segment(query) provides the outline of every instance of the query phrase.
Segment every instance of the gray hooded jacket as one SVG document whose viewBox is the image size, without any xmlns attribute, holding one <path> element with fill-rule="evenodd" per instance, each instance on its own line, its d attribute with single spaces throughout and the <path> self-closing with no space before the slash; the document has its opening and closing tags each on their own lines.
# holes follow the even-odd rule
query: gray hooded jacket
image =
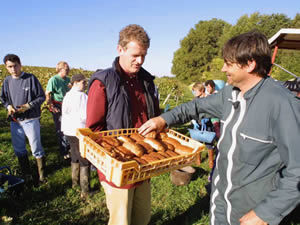
<svg viewBox="0 0 300 225">
<path fill-rule="evenodd" d="M 251 89 L 245 93 L 243 97 L 239 96 L 240 90 L 231 86 L 227 86 L 217 93 L 206 98 L 198 98 L 161 115 L 166 121 L 168 125 L 187 122 L 198 117 L 204 113 L 221 119 L 221 134 L 218 144 L 219 153 L 213 177 L 211 200 L 211 224 L 240 224 L 238 219 L 252 209 L 262 219 L 271 225 L 278 223 L 299 204 L 300 200 L 300 100 L 272 78 L 266 77 Z"/>
</svg>

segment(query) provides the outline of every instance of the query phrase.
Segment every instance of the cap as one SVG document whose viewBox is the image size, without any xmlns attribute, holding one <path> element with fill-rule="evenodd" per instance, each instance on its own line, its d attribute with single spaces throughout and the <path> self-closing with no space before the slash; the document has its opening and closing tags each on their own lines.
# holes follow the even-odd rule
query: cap
<svg viewBox="0 0 300 225">
<path fill-rule="evenodd" d="M 76 74 L 72 76 L 71 79 L 71 83 L 75 82 L 76 81 L 86 80 L 86 77 L 84 75 L 80 74 Z"/>
</svg>

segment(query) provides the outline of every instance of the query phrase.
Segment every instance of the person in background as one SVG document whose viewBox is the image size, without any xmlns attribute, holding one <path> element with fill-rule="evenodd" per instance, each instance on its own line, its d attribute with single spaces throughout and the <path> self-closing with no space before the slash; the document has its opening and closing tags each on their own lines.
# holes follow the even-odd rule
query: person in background
<svg viewBox="0 0 300 225">
<path fill-rule="evenodd" d="M 144 29 L 138 25 L 133 24 L 127 26 L 120 31 L 117 49 L 119 56 L 115 59 L 111 68 L 94 73 L 89 81 L 86 126 L 93 131 L 97 131 L 127 128 L 138 128 L 149 119 L 160 114 L 159 104 L 154 83 L 154 77 L 142 67 L 150 44 L 150 38 Z M 109 212 L 109 225 L 114 225 L 118 224 L 127 225 L 145 225 L 149 223 L 151 211 L 151 203 L 150 180 L 145 181 L 119 187 L 107 181 L 104 175 L 98 170 L 99 179 L 104 189 L 106 196 L 106 202 Z"/>
<path fill-rule="evenodd" d="M 65 136 L 61 130 L 61 107 L 63 99 L 65 95 L 70 88 L 70 78 L 68 77 L 69 71 L 69 65 L 63 61 L 59 61 L 56 67 L 57 74 L 49 79 L 46 90 L 46 101 L 49 107 L 49 109 L 52 114 L 58 139 L 60 154 L 64 159 L 68 159 L 70 157 L 69 152 L 70 147 L 68 142 Z"/>
<path fill-rule="evenodd" d="M 87 82 L 85 76 L 81 74 L 76 74 L 72 76 L 71 81 L 72 87 L 70 91 L 66 93 L 62 103 L 62 112 L 61 129 L 70 144 L 71 160 L 71 168 L 72 186 L 73 188 L 79 185 L 80 181 L 81 197 L 85 199 L 88 195 L 89 189 L 89 168 L 90 164 L 88 160 L 81 157 L 79 150 L 79 141 L 76 136 L 76 132 L 77 128 L 84 128 L 86 123 L 87 96 L 84 92 L 87 86 Z"/>
<path fill-rule="evenodd" d="M 205 87 L 201 82 L 197 82 L 193 85 L 192 90 L 192 92 L 195 98 L 196 97 L 206 97 L 205 91 Z"/>
<path fill-rule="evenodd" d="M 170 111 L 150 120 L 140 127 L 139 132 L 144 135 L 153 130 L 159 131 L 167 125 L 186 122 L 197 117 L 199 113 L 207 113 L 223 120 L 221 135 L 218 144 L 219 151 L 213 176 L 210 209 L 210 223 L 218 225 L 230 224 L 235 225 L 276 225 L 300 203 L 300 153 L 299 149 L 300 143 L 299 135 L 300 131 L 300 100 L 278 82 L 268 76 L 272 65 L 271 60 L 271 50 L 266 37 L 258 31 L 252 31 L 234 37 L 225 43 L 223 50 L 224 63 L 222 71 L 226 73 L 228 85 L 217 93 L 179 106 Z"/>
<path fill-rule="evenodd" d="M 210 80 L 209 80 L 205 82 L 206 88 L 205 87 L 202 83 L 198 82 L 195 83 L 192 88 L 192 92 L 195 98 L 200 98 L 205 97 L 207 96 L 206 91 L 207 90 L 208 95 L 209 95 L 215 91 L 215 86 L 214 81 Z M 212 143 L 205 143 L 207 150 L 208 148 L 209 156 L 209 167 L 213 169 L 213 166 L 214 168 L 214 156 L 213 151 L 215 147 L 214 145 L 215 141 Z M 214 125 L 211 118 L 208 118 L 207 122 L 206 123 L 207 130 L 211 132 L 215 132 Z M 201 121 L 192 120 L 192 124 L 197 123 L 200 128 L 201 125 Z M 211 175 L 207 178 L 210 183 L 211 179 Z M 207 191 L 210 192 L 210 189 L 208 185 L 207 187 Z M 212 171 L 211 173 L 212 175 L 213 170 Z"/>
<path fill-rule="evenodd" d="M 11 137 L 13 147 L 16 157 L 17 155 L 21 170 L 26 182 L 32 180 L 32 176 L 30 170 L 30 165 L 26 148 L 26 141 L 25 136 L 27 137 L 31 150 L 32 154 L 36 160 L 38 169 L 39 181 L 43 183 L 46 181 L 44 172 L 45 168 L 45 153 L 41 143 L 40 126 L 41 106 L 45 99 L 45 95 L 42 86 L 36 77 L 32 74 L 22 72 L 22 67 L 20 59 L 16 54 L 9 54 L 4 57 L 4 63 L 6 68 L 11 75 L 6 77 L 3 84 L 0 97 L 1 101 L 8 112 L 8 117 L 10 121 Z"/>
<path fill-rule="evenodd" d="M 215 89 L 215 84 L 213 80 L 208 80 L 205 82 L 206 94 L 206 95 L 210 95 L 214 93 L 218 93 L 217 92 Z"/>
</svg>

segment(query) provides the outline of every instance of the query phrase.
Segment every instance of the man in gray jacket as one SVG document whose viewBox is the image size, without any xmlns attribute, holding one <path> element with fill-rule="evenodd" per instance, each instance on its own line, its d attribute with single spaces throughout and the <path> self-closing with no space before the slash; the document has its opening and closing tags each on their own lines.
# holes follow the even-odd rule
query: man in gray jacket
<svg viewBox="0 0 300 225">
<path fill-rule="evenodd" d="M 44 176 L 45 162 L 45 153 L 41 142 L 40 127 L 41 105 L 45 100 L 45 95 L 42 87 L 39 81 L 33 74 L 22 72 L 22 67 L 20 59 L 17 55 L 11 54 L 7 54 L 4 58 L 3 62 L 4 62 L 6 68 L 11 75 L 6 77 L 3 83 L 0 95 L 0 99 L 4 106 L 8 112 L 8 117 L 10 121 L 11 135 L 12 143 L 15 154 L 18 158 L 22 174 L 27 181 L 30 181 L 32 178 L 28 156 L 28 153 L 26 149 L 26 136 L 30 145 L 32 154 L 36 158 L 39 176 L 39 180 L 42 184 L 46 181 Z"/>
<path fill-rule="evenodd" d="M 277 224 L 300 203 L 300 153 L 299 149 L 300 143 L 300 103 L 299 99 L 278 83 L 268 76 L 271 68 L 271 51 L 265 36 L 258 32 L 249 32 L 230 39 L 223 48 L 224 63 L 222 71 L 226 72 L 228 85 L 216 94 L 203 98 L 198 98 L 190 102 L 179 106 L 170 111 L 148 121 L 140 127 L 139 132 L 145 134 L 153 130 L 159 131 L 166 126 L 178 123 L 184 123 L 193 119 L 204 113 L 221 119 L 221 134 L 218 144 L 219 154 L 216 161 L 216 168 L 213 175 L 210 209 L 210 220 L 212 225 L 238 224 L 245 225 L 252 224 L 259 225 L 268 224 L 273 225 Z"/>
</svg>

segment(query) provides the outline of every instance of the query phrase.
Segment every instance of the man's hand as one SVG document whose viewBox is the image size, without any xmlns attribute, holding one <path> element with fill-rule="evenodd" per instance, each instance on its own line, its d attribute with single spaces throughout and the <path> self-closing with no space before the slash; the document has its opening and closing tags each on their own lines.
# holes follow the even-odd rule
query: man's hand
<svg viewBox="0 0 300 225">
<path fill-rule="evenodd" d="M 267 225 L 267 223 L 263 221 L 263 220 L 259 218 L 253 210 L 252 210 L 246 214 L 242 217 L 240 219 L 240 225 Z"/>
<path fill-rule="evenodd" d="M 30 107 L 29 103 L 25 103 L 27 104 L 24 104 L 18 107 L 18 108 L 17 112 L 22 113 L 23 113 L 30 109 Z"/>
<path fill-rule="evenodd" d="M 7 107 L 8 113 L 8 115 L 11 115 L 15 113 L 16 111 L 16 110 L 12 105 L 8 105 Z"/>
<path fill-rule="evenodd" d="M 158 116 L 160 117 L 156 117 L 149 120 L 141 126 L 138 130 L 139 133 L 144 136 L 148 133 L 152 131 L 160 132 L 161 131 L 165 128 L 166 124 L 165 120 L 162 117 Z"/>
</svg>

